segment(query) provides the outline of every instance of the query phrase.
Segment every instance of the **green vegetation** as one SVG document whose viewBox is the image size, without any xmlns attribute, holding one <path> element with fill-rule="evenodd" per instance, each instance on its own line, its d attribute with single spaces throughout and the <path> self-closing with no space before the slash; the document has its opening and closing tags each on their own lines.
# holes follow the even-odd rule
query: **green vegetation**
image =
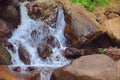
<svg viewBox="0 0 120 80">
<path fill-rule="evenodd" d="M 11 57 L 7 50 L 0 45 L 0 64 L 10 64 L 11 62 Z"/>
<path fill-rule="evenodd" d="M 98 52 L 104 54 L 102 53 L 106 53 L 107 50 L 103 48 L 98 48 L 97 51 Z"/>
<path fill-rule="evenodd" d="M 80 3 L 89 11 L 95 10 L 94 9 L 94 8 L 99 6 L 103 6 L 107 4 L 108 4 L 109 0 L 69 0 L 73 3 Z"/>
</svg>

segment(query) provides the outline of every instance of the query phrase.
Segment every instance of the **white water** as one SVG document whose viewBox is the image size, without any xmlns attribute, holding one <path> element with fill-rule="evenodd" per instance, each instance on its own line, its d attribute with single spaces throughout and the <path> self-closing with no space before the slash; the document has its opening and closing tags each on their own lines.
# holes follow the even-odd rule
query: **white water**
<svg viewBox="0 0 120 80">
<path fill-rule="evenodd" d="M 63 51 L 66 47 L 65 40 L 66 40 L 63 33 L 65 24 L 63 10 L 61 6 L 58 6 L 58 15 L 57 19 L 56 26 L 55 28 L 52 28 L 44 23 L 45 22 L 37 21 L 30 19 L 30 18 L 27 13 L 27 10 L 25 6 L 28 2 L 24 2 L 26 3 L 21 3 L 20 10 L 21 8 L 21 24 L 19 28 L 14 31 L 12 36 L 8 41 L 13 44 L 15 51 L 15 53 L 9 50 L 8 50 L 10 53 L 12 57 L 12 62 L 13 64 L 9 66 L 25 66 L 23 67 L 22 68 L 24 72 L 24 68 L 26 68 L 28 66 L 34 66 L 48 68 L 46 67 L 53 68 L 57 68 L 63 66 L 67 64 L 69 64 L 70 61 L 66 59 L 66 58 L 62 56 L 62 52 L 60 51 Z M 60 43 L 60 47 L 58 48 L 59 47 L 52 48 L 53 54 L 51 56 L 44 60 L 39 57 L 37 51 L 37 46 L 40 42 L 44 43 L 43 39 L 47 36 L 46 35 L 54 36 L 59 42 Z M 18 53 L 18 48 L 21 43 L 25 48 L 26 48 L 30 55 L 30 65 L 25 65 L 20 59 Z M 47 75 L 47 78 L 45 73 L 41 73 L 41 77 L 42 79 L 40 80 L 49 80 L 51 74 Z M 40 33 L 39 35 L 31 37 L 31 34 L 33 30 L 35 30 Z M 47 26 L 47 28 L 44 32 L 44 27 Z"/>
</svg>

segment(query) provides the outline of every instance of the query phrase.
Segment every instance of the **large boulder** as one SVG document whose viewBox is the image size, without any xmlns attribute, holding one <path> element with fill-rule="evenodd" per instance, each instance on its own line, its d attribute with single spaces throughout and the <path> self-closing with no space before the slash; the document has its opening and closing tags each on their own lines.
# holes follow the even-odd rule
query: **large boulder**
<svg viewBox="0 0 120 80">
<path fill-rule="evenodd" d="M 118 80 L 120 80 L 120 59 L 116 64 L 116 68 Z"/>
<path fill-rule="evenodd" d="M 102 32 L 102 28 L 99 23 L 97 23 L 94 17 L 83 7 L 79 4 L 71 4 L 69 0 L 60 0 L 60 1 L 63 5 L 65 12 L 65 18 L 66 22 L 70 25 L 66 27 L 71 28 L 71 30 L 72 31 L 68 32 L 65 31 L 66 36 L 65 34 L 65 36 L 71 41 L 72 45 L 76 47 L 80 47 L 81 45 L 85 45 L 91 41 L 92 40 L 99 36 Z M 72 38 L 69 38 L 70 35 Z"/>
<path fill-rule="evenodd" d="M 115 18 L 107 20 L 104 22 L 105 28 L 105 29 L 110 37 L 115 41 L 120 44 L 120 17 L 116 18 Z"/>
<path fill-rule="evenodd" d="M 6 66 L 1 65 L 0 68 L 0 80 L 19 80 L 16 76 L 12 74 Z"/>
<path fill-rule="evenodd" d="M 51 78 L 51 80 L 59 80 L 57 79 L 62 80 L 117 80 L 116 70 L 115 63 L 112 59 L 106 56 L 107 55 L 99 54 L 101 55 L 96 55 L 84 56 L 78 59 L 77 59 L 74 61 L 69 65 L 65 67 L 57 69 L 58 70 L 55 70 Z"/>
<path fill-rule="evenodd" d="M 20 45 L 18 49 L 20 59 L 22 60 L 24 64 L 30 64 L 30 56 L 28 52 L 25 47 L 21 44 Z"/>
<path fill-rule="evenodd" d="M 0 65 L 6 65 L 11 64 L 11 56 L 7 50 L 1 45 L 0 46 Z"/>
<path fill-rule="evenodd" d="M 52 52 L 52 48 L 46 44 L 39 44 L 37 48 L 38 54 L 40 58 L 46 59 L 48 56 L 49 58 Z"/>
</svg>

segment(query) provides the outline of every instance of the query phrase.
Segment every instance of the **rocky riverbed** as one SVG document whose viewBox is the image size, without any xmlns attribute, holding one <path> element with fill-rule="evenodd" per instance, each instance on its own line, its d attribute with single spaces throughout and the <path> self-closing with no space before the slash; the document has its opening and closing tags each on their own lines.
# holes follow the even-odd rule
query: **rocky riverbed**
<svg viewBox="0 0 120 80">
<path fill-rule="evenodd" d="M 26 40 L 32 45 L 28 46 L 29 50 L 28 49 L 25 45 L 21 44 L 18 47 L 18 57 L 21 61 L 23 65 L 21 67 L 21 64 L 14 61 L 18 58 L 14 56 L 13 55 L 16 55 L 16 49 L 14 45 L 9 40 L 17 29 L 20 29 L 22 21 L 21 21 L 20 4 L 24 1 L 22 0 L 1 0 L 0 3 L 0 43 L 0 80 L 118 80 L 120 79 L 119 74 L 120 76 L 119 64 L 120 66 L 120 33 L 120 27 L 120 2 L 115 0 L 110 0 L 109 4 L 105 6 L 99 7 L 92 11 L 93 12 L 88 12 L 82 5 L 78 4 L 73 4 L 68 0 L 61 0 L 57 1 L 53 0 L 29 0 L 28 4 L 26 4 L 27 11 L 30 18 L 36 21 L 40 21 L 45 23 L 46 26 L 42 25 L 41 30 L 46 31 L 42 33 L 43 34 L 45 38 L 42 38 L 44 43 L 38 44 L 39 40 L 40 42 L 41 37 L 35 35 L 42 34 L 37 30 L 38 29 L 31 31 L 31 32 L 30 36 L 34 39 L 30 40 Z M 37 65 L 31 65 L 31 55 L 29 54 L 31 48 L 36 47 L 37 55 L 36 59 L 32 60 L 36 62 L 37 62 L 37 59 L 39 63 L 39 57 L 43 62 L 43 63 L 47 62 L 48 64 L 51 62 L 46 60 L 52 57 L 51 56 L 61 48 L 62 40 L 60 44 L 60 41 L 56 35 L 58 35 L 54 33 L 54 36 L 48 35 L 51 34 L 48 28 L 49 25 L 51 31 L 55 29 L 56 25 L 60 25 L 57 18 L 58 18 L 59 10 L 58 6 L 62 6 L 64 13 L 65 24 L 63 33 L 58 34 L 64 34 L 66 40 L 65 43 L 66 47 L 64 47 L 64 50 L 62 45 L 62 50 L 60 50 L 60 55 L 62 55 L 62 57 L 57 56 L 51 60 L 55 59 L 55 63 L 59 62 L 59 60 L 64 60 L 61 64 L 68 60 L 71 63 L 55 68 L 57 67 L 50 67 L 40 66 L 41 62 Z M 18 64 L 14 66 L 14 62 Z M 22 37 L 22 39 L 27 39 L 24 37 Z M 52 48 L 58 48 L 56 49 L 52 50 L 54 49 Z M 65 61 L 64 59 L 60 58 L 65 58 Z M 11 53 L 13 53 L 13 54 L 12 56 Z M 57 63 L 56 66 L 58 66 Z M 36 26 L 31 26 L 34 27 Z"/>
</svg>

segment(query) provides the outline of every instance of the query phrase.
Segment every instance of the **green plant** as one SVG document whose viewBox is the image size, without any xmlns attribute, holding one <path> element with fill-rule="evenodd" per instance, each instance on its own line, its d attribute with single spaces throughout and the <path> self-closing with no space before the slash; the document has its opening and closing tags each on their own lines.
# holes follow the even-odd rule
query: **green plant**
<svg viewBox="0 0 120 80">
<path fill-rule="evenodd" d="M 98 52 L 104 54 L 102 53 L 106 53 L 107 50 L 103 48 L 98 48 L 97 51 Z"/>
<path fill-rule="evenodd" d="M 98 6 L 102 6 L 108 4 L 109 0 L 69 0 L 73 3 L 80 3 L 89 11 L 95 10 L 93 9 Z"/>
</svg>

